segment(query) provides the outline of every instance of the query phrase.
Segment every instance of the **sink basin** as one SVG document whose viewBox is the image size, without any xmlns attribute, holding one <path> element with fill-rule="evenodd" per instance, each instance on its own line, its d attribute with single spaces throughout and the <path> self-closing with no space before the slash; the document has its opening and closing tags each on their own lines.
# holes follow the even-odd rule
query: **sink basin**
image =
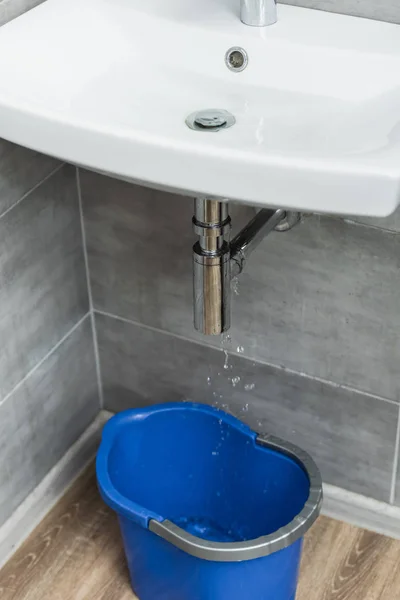
<svg viewBox="0 0 400 600">
<path fill-rule="evenodd" d="M 66 160 L 125 179 L 193 195 L 203 195 L 305 211 L 384 216 L 394 211 L 400 200 L 400 26 L 290 6 L 279 6 L 279 23 L 262 29 L 246 26 L 239 21 L 239 0 L 50 0 L 0 29 L 0 137 Z M 197 109 L 221 108 L 235 115 L 236 125 L 217 132 L 189 130 L 184 120 Z M 247 69 L 233 73 L 225 64 L 225 53 L 233 46 L 243 47 L 249 57 Z"/>
</svg>

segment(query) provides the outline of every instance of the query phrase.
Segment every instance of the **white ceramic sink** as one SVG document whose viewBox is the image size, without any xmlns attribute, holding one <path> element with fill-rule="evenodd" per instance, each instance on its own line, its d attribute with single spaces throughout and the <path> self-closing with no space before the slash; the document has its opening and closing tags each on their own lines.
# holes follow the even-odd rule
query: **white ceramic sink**
<svg viewBox="0 0 400 600">
<path fill-rule="evenodd" d="M 239 19 L 239 0 L 49 0 L 40 6 L 0 29 L 0 137 L 66 160 L 123 178 L 195 195 L 207 195 L 258 204 L 321 212 L 383 216 L 390 214 L 400 202 L 400 26 L 288 6 L 279 6 L 279 23 L 262 29 L 243 25 Z M 237 118 L 236 126 L 216 133 L 195 132 L 187 127 L 184 120 L 192 111 L 210 108 L 227 109 Z M 231 46 L 241 46 L 248 52 L 249 66 L 239 74 L 229 71 L 223 58 Z"/>
</svg>

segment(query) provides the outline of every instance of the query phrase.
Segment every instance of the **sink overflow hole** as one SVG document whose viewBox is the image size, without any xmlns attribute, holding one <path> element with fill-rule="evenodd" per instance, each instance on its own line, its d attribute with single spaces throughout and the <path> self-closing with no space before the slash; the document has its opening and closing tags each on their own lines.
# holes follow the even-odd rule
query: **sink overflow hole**
<svg viewBox="0 0 400 600">
<path fill-rule="evenodd" d="M 243 48 L 239 47 L 231 47 L 226 53 L 225 58 L 225 62 L 228 68 L 232 71 L 237 72 L 241 72 L 247 67 L 248 63 L 248 56 L 246 52 Z"/>
</svg>

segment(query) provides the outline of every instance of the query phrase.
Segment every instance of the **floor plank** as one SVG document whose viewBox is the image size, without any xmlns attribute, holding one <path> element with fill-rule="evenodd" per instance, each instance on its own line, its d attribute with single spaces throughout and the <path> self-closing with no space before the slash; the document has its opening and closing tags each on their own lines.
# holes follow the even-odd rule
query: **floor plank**
<svg viewBox="0 0 400 600">
<path fill-rule="evenodd" d="M 77 481 L 0 572 L 0 600 L 136 600 L 131 590 L 116 518 L 112 512 L 103 504 L 98 494 L 93 465 Z M 400 598 L 400 542 L 326 518 L 322 516 L 306 537 L 298 595 L 296 600 L 395 600 Z"/>
</svg>

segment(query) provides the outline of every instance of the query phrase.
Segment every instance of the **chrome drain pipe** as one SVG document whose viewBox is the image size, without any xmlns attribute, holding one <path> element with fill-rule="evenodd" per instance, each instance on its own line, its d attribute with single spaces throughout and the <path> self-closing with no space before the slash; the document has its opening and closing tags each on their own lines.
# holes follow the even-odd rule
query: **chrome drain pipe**
<svg viewBox="0 0 400 600">
<path fill-rule="evenodd" d="M 207 199 L 196 199 L 194 205 L 193 228 L 199 239 L 193 248 L 194 300 L 194 323 L 195 329 L 207 335 L 218 335 L 230 328 L 230 240 L 231 220 L 228 213 L 228 203 Z"/>
<path fill-rule="evenodd" d="M 193 248 L 194 324 L 195 329 L 206 335 L 218 335 L 230 329 L 231 311 L 231 279 L 241 273 L 250 254 L 268 234 L 284 220 L 288 213 L 282 209 L 262 209 L 256 215 L 239 233 L 234 239 L 230 242 L 231 222 L 227 202 L 203 198 L 195 199 L 193 225 L 196 235 L 200 236 Z M 295 218 L 293 224 L 299 220 Z"/>
<path fill-rule="evenodd" d="M 246 262 L 250 255 L 264 238 L 281 222 L 286 215 L 286 211 L 282 209 L 261 209 L 255 216 L 238 234 L 231 242 L 231 277 L 235 277 L 242 272 Z"/>
</svg>

